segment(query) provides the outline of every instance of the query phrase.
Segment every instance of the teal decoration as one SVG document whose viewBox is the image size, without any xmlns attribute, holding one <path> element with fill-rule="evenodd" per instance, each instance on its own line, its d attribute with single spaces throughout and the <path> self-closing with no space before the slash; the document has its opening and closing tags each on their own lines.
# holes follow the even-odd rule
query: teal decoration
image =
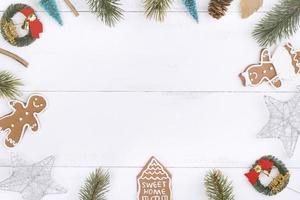
<svg viewBox="0 0 300 200">
<path fill-rule="evenodd" d="M 188 10 L 188 11 L 193 18 L 194 18 L 197 23 L 198 21 L 198 17 L 197 6 L 195 0 L 183 0 L 183 2 L 185 6 Z"/>
<path fill-rule="evenodd" d="M 51 17 L 52 17 L 61 25 L 63 25 L 63 22 L 59 11 L 55 0 L 40 0 L 39 3 Z"/>
</svg>

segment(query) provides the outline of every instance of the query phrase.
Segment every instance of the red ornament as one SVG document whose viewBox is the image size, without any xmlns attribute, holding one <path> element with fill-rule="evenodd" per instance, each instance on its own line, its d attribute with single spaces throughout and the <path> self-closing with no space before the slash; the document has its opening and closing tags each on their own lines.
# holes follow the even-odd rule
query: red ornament
<svg viewBox="0 0 300 200">
<path fill-rule="evenodd" d="M 39 38 L 39 34 L 43 32 L 43 26 L 39 19 L 37 17 L 33 9 L 29 8 L 25 8 L 20 11 L 26 18 L 25 25 L 25 27 L 29 28 L 30 31 L 33 38 Z"/>
<path fill-rule="evenodd" d="M 248 179 L 251 184 L 254 185 L 257 181 L 261 172 L 266 173 L 264 174 L 269 175 L 271 170 L 273 166 L 273 162 L 269 161 L 271 160 L 262 159 L 256 162 L 256 166 L 249 172 L 244 175 L 248 178 Z"/>
</svg>

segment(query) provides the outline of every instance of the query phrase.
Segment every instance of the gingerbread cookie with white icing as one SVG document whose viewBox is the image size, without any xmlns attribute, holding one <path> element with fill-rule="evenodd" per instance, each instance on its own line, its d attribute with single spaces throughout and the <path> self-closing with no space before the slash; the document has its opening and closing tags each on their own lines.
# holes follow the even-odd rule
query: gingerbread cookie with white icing
<svg viewBox="0 0 300 200">
<path fill-rule="evenodd" d="M 285 48 L 288 52 L 291 58 L 291 62 L 294 68 L 294 70 L 295 74 L 299 74 L 300 72 L 300 51 L 295 50 L 292 45 L 291 43 L 288 43 L 284 45 Z"/>
<path fill-rule="evenodd" d="M 261 56 L 259 64 L 253 64 L 248 66 L 239 76 L 244 86 L 252 86 L 254 87 L 259 85 L 264 82 L 269 82 L 273 87 L 278 88 L 282 85 L 281 81 L 275 68 L 271 60 L 270 52 L 266 49 L 262 49 L 260 56 Z"/>
<path fill-rule="evenodd" d="M 45 98 L 39 95 L 31 95 L 26 103 L 19 101 L 11 101 L 10 104 L 13 110 L 11 113 L 0 118 L 0 131 L 6 135 L 5 142 L 6 147 L 15 147 L 21 140 L 25 133 L 28 127 L 33 132 L 37 132 L 39 128 L 39 124 L 37 114 L 43 112 L 46 107 L 47 103 Z"/>
</svg>

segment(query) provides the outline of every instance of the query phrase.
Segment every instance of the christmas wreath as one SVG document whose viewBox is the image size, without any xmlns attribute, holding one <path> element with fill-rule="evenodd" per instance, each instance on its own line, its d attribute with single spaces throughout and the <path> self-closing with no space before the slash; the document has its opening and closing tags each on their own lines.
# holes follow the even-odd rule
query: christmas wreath
<svg viewBox="0 0 300 200">
<path fill-rule="evenodd" d="M 34 11 L 30 6 L 23 4 L 11 4 L 5 11 L 1 19 L 1 33 L 6 41 L 15 46 L 21 47 L 30 45 L 33 42 L 38 38 L 40 33 L 43 32 L 43 28 L 42 24 L 37 17 L 37 16 Z M 29 31 L 28 32 L 27 34 L 23 36 L 19 36 L 16 25 L 13 21 L 13 19 L 12 18 L 18 13 L 22 13 L 25 17 L 24 24 L 23 22 L 22 29 Z"/>
<path fill-rule="evenodd" d="M 283 190 L 287 185 L 289 181 L 290 175 L 288 170 L 282 162 L 275 157 L 270 155 L 268 156 L 264 156 L 258 160 L 256 162 L 252 167 L 249 172 L 245 174 L 249 181 L 254 187 L 257 191 L 266 195 L 272 196 L 277 194 Z M 259 179 L 260 174 L 263 173 L 269 176 L 273 166 L 277 168 L 279 172 L 279 174 L 266 186 L 261 183 Z"/>
</svg>

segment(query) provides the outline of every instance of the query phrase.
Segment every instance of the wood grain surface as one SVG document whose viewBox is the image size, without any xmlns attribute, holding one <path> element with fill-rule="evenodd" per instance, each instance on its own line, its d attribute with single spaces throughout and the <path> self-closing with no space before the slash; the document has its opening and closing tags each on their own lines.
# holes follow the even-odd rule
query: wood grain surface
<svg viewBox="0 0 300 200">
<path fill-rule="evenodd" d="M 247 19 L 240 19 L 239 1 L 233 2 L 227 15 L 218 21 L 210 17 L 207 12 L 208 0 L 199 1 L 199 24 L 195 23 L 187 13 L 180 0 L 176 0 L 168 12 L 165 22 L 160 23 L 146 19 L 143 13 L 142 1 L 121 0 L 124 11 L 124 20 L 112 28 L 107 27 L 90 12 L 84 0 L 72 0 L 81 15 L 75 18 L 62 0 L 58 1 L 64 23 L 62 28 L 39 7 L 37 1 L 23 0 L 37 10 L 40 18 L 44 25 L 44 32 L 39 40 L 30 46 L 23 48 L 11 47 L 4 39 L 0 37 L 0 47 L 18 54 L 30 63 L 27 69 L 6 56 L 0 55 L 1 69 L 10 71 L 24 80 L 23 95 L 20 99 L 24 100 L 32 93 L 42 93 L 48 100 L 48 109 L 40 115 L 41 129 L 36 135 L 27 132 L 21 144 L 15 150 L 9 150 L 0 144 L 0 181 L 11 174 L 10 151 L 17 152 L 29 161 L 36 162 L 49 155 L 56 155 L 56 161 L 53 173 L 55 180 L 68 188 L 68 194 L 48 196 L 44 200 L 63 200 L 78 199 L 78 192 L 86 176 L 96 167 L 101 166 L 109 170 L 112 176 L 111 190 L 108 194 L 108 200 L 136 200 L 136 176 L 150 156 L 155 155 L 173 174 L 173 200 L 192 200 L 207 199 L 204 191 L 203 180 L 205 173 L 212 168 L 219 168 L 233 181 L 237 200 L 265 200 L 269 198 L 258 193 L 249 184 L 244 175 L 255 160 L 265 154 L 272 154 L 284 161 L 292 173 L 289 187 L 300 191 L 300 143 L 296 149 L 294 157 L 290 159 L 286 156 L 281 142 L 276 139 L 257 139 L 256 135 L 268 120 L 268 112 L 264 102 L 264 95 L 270 95 L 281 100 L 288 100 L 293 94 L 300 79 L 288 82 L 276 91 L 267 84 L 255 88 L 243 87 L 237 75 L 248 65 L 259 61 L 260 48 L 251 36 L 254 25 L 278 0 L 267 0 L 259 11 Z M 300 195 L 288 189 L 271 199 L 276 200 L 298 199 Z M 11 200 L 21 200 L 20 194 L 0 191 L 0 199 Z M 8 100 L 0 99 L 0 116 L 10 112 Z M 1 15 L 12 1 L 4 0 L 0 2 Z M 290 41 L 300 49 L 299 32 Z"/>
</svg>

